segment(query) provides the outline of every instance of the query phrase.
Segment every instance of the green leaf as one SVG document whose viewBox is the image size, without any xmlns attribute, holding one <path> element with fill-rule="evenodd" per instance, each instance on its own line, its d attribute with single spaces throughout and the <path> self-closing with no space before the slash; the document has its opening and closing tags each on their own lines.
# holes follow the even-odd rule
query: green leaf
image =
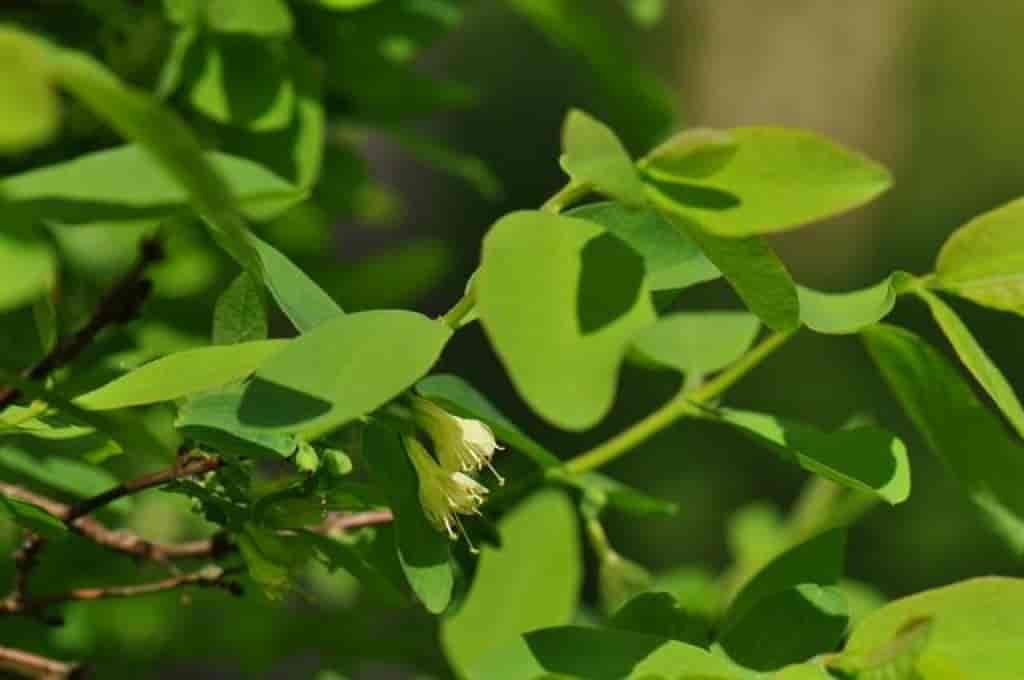
<svg viewBox="0 0 1024 680">
<path fill-rule="evenodd" d="M 481 267 L 475 279 L 478 311 L 484 328 L 520 394 L 538 414 L 563 429 L 583 430 L 597 423 L 610 409 L 614 399 L 619 367 L 633 333 L 654 321 L 654 312 L 644 281 L 643 260 L 619 240 L 586 221 L 538 212 L 515 212 L 496 222 L 485 239 Z"/>
<path fill-rule="evenodd" d="M 702 179 L 719 171 L 731 160 L 737 149 L 737 141 L 729 132 L 703 128 L 694 128 L 677 133 L 648 153 L 639 163 L 641 170 L 655 179 L 666 181 L 686 179 Z"/>
<path fill-rule="evenodd" d="M 969 678 L 973 680 L 1010 680 L 1024 664 L 1024 650 L 1019 643 L 1024 637 L 1024 617 L 1019 616 L 1024 606 L 1024 580 L 998 577 L 987 577 L 969 580 L 897 600 L 868 616 L 853 632 L 840 658 L 848 663 L 852 660 L 863 661 L 872 657 L 906 632 L 908 624 L 925 619 L 933 621 L 925 644 L 914 665 L 917 673 L 914 680 L 944 680 L 954 678 Z"/>
<path fill-rule="evenodd" d="M 47 142 L 58 132 L 61 117 L 60 102 L 47 68 L 45 50 L 36 40 L 9 26 L 0 26 L 0 153 L 18 153 Z"/>
<path fill-rule="evenodd" d="M 264 280 L 280 308 L 300 332 L 306 333 L 328 320 L 344 315 L 343 311 L 331 297 L 283 254 L 265 242 L 253 237 L 252 242 L 256 249 L 263 266 Z"/>
<path fill-rule="evenodd" d="M 767 326 L 777 331 L 793 330 L 799 326 L 800 318 L 799 298 L 796 286 L 784 264 L 764 241 L 756 237 L 738 239 L 720 238 L 704 231 L 696 224 L 672 215 L 663 209 L 665 198 L 657 192 L 650 192 L 650 196 L 665 216 L 679 229 L 696 243 L 712 263 L 725 277 L 748 308 L 760 317 Z"/>
<path fill-rule="evenodd" d="M 0 311 L 4 311 L 25 305 L 48 293 L 55 281 L 57 262 L 52 250 L 42 239 L 32 238 L 20 238 L 8 228 L 5 232 L 0 232 L 0 271 L 4 272 L 3 283 L 0 287 Z M 2 200 L 3 194 L 0 188 L 0 206 L 3 206 Z"/>
<path fill-rule="evenodd" d="M 147 94 L 127 87 L 99 62 L 86 54 L 70 50 L 56 50 L 51 56 L 53 72 L 63 86 L 124 137 L 141 145 L 186 192 L 194 209 L 206 222 L 218 243 L 254 276 L 260 276 L 258 260 L 249 240 L 249 232 L 239 203 L 231 187 L 203 154 L 199 143 L 185 124 L 173 113 Z"/>
<path fill-rule="evenodd" d="M 910 469 L 905 446 L 897 437 L 879 428 L 869 426 L 825 432 L 811 426 L 791 422 L 774 416 L 730 409 L 722 409 L 717 412 L 722 422 L 732 425 L 768 447 L 785 459 L 809 471 L 845 487 L 869 493 L 891 504 L 901 503 L 909 497 L 911 485 Z"/>
<path fill-rule="evenodd" d="M 267 339 L 268 333 L 268 326 L 262 286 L 244 271 L 236 278 L 217 300 L 214 312 L 212 338 L 213 344 L 226 345 Z"/>
<path fill-rule="evenodd" d="M 833 293 L 813 290 L 799 285 L 798 290 L 801 320 L 804 325 L 817 332 L 827 334 L 847 334 L 856 333 L 880 321 L 890 313 L 908 275 L 900 273 L 894 273 L 881 282 L 867 288 L 843 293 Z"/>
<path fill-rule="evenodd" d="M 295 436 L 284 433 L 269 432 L 248 426 L 240 421 L 238 415 L 243 393 L 242 387 L 234 386 L 221 391 L 197 395 L 191 398 L 179 411 L 175 425 L 186 436 L 228 455 L 240 457 L 267 457 L 278 460 L 290 455 L 295 451 L 297 443 Z"/>
<path fill-rule="evenodd" d="M 1018 433 L 1024 438 L 1024 409 L 1009 382 L 971 333 L 967 327 L 953 309 L 935 294 L 922 289 L 918 289 L 914 292 L 927 303 L 933 316 L 952 345 L 961 361 L 978 382 Z"/>
<path fill-rule="evenodd" d="M 296 99 L 295 86 L 291 77 L 287 55 L 283 47 L 254 37 L 238 36 L 209 37 L 204 41 L 202 66 L 190 81 L 185 84 L 189 101 L 194 108 L 218 123 L 260 131 L 278 130 L 288 126 L 295 112 Z M 260 72 L 260 78 L 250 78 L 246 74 Z"/>
<path fill-rule="evenodd" d="M 598 507 L 611 506 L 623 512 L 642 517 L 655 516 L 674 516 L 678 511 L 678 504 L 646 494 L 603 474 L 591 472 L 581 475 L 573 475 L 562 481 L 583 491 L 589 501 L 596 503 Z"/>
<path fill-rule="evenodd" d="M 909 620 L 895 635 L 893 639 L 866 653 L 841 655 L 829 664 L 862 680 L 919 680 L 920 676 L 915 672 L 915 667 L 928 642 L 934 624 L 932 619 L 923 617 Z"/>
<path fill-rule="evenodd" d="M 736 595 L 724 617 L 722 629 L 727 630 L 763 603 L 786 590 L 804 584 L 813 584 L 821 586 L 837 586 L 842 573 L 845 550 L 845 533 L 841 530 L 829 530 L 790 549 L 776 558 L 750 579 Z"/>
<path fill-rule="evenodd" d="M 315 0 L 321 5 L 329 9 L 343 11 L 352 11 L 364 8 L 379 2 L 381 0 Z"/>
<path fill-rule="evenodd" d="M 1020 314 L 1024 312 L 1024 199 L 1019 199 L 975 218 L 952 234 L 942 247 L 936 262 L 935 285 L 979 304 Z"/>
<path fill-rule="evenodd" d="M 380 407 L 410 387 L 426 373 L 437 360 L 452 332 L 446 325 L 416 313 L 396 310 L 376 310 L 335 317 L 289 343 L 287 348 L 275 356 L 260 369 L 248 387 L 240 408 L 240 420 L 255 427 L 301 429 L 311 440 Z"/>
<path fill-rule="evenodd" d="M 587 220 L 602 227 L 622 240 L 643 257 L 648 288 L 653 291 L 682 289 L 700 283 L 718 278 L 721 274 L 693 241 L 650 208 L 633 208 L 620 203 L 604 202 L 590 204 L 568 211 L 565 215 Z"/>
<path fill-rule="evenodd" d="M 745 667 L 760 671 L 776 670 L 793 663 L 805 661 L 814 656 L 832 651 L 845 633 L 848 622 L 847 608 L 840 588 L 806 583 L 789 587 L 765 598 L 723 630 L 718 641 L 721 648 L 731 659 Z"/>
<path fill-rule="evenodd" d="M 14 523 L 29 531 L 36 533 L 47 539 L 56 539 L 68 534 L 68 527 L 61 521 L 35 505 L 0 495 L 0 514 L 6 513 Z"/>
<path fill-rule="evenodd" d="M 867 329 L 863 334 L 869 352 L 916 427 L 921 431 L 930 447 L 945 461 L 989 524 L 1019 554 L 1024 554 L 1024 498 L 1019 491 L 1024 485 L 1024 448 L 1010 438 L 1000 420 L 984 406 L 957 370 L 936 350 L 919 337 L 905 330 L 882 324 Z"/>
<path fill-rule="evenodd" d="M 633 162 L 625 148 L 611 129 L 582 111 L 574 110 L 569 112 L 563 127 L 563 154 L 559 162 L 575 184 L 591 186 L 601 193 L 631 205 L 643 205 L 645 201 L 644 190 Z"/>
<path fill-rule="evenodd" d="M 488 680 L 521 680 L 528 678 L 570 677 L 585 680 L 649 680 L 653 678 L 677 678 L 690 676 L 704 680 L 738 680 L 742 677 L 732 664 L 702 648 L 659 637 L 617 630 L 568 626 L 533 631 L 495 651 L 476 675 L 467 676 L 469 680 L 484 678 Z"/>
<path fill-rule="evenodd" d="M 0 443 L 0 466 L 10 473 L 15 473 L 40 484 L 81 498 L 93 496 L 105 492 L 117 485 L 118 481 L 111 473 L 100 467 L 72 458 L 56 455 L 45 455 L 32 453 L 17 442 L 9 443 Z M 124 511 L 132 508 L 132 499 L 126 496 L 109 506 L 118 511 Z"/>
<path fill-rule="evenodd" d="M 671 594 L 664 592 L 647 592 L 639 595 L 627 602 L 611 617 L 609 624 L 616 629 L 630 631 L 678 641 L 706 648 L 710 641 L 710 623 L 701 615 L 686 608 Z"/>
<path fill-rule="evenodd" d="M 265 37 L 291 34 L 293 23 L 291 12 L 285 0 L 209 0 L 204 9 L 206 25 L 214 31 L 229 33 L 240 33 Z"/>
<path fill-rule="evenodd" d="M 373 472 L 390 495 L 397 551 L 404 574 L 416 596 L 431 613 L 438 614 L 444 611 L 450 602 L 454 579 L 448 538 L 428 522 L 420 504 L 417 475 L 405 451 L 398 434 L 379 425 L 371 425 L 366 429 L 364 447 Z"/>
<path fill-rule="evenodd" d="M 375 551 L 382 551 L 375 544 L 386 539 L 390 539 L 383 549 L 394 553 L 393 540 L 389 532 L 375 530 L 370 534 L 364 530 L 353 536 L 325 536 L 308 532 L 303 532 L 313 544 L 320 560 L 332 571 L 340 567 L 344 569 L 359 581 L 361 585 L 373 594 L 384 604 L 391 606 L 407 606 L 409 602 L 402 580 L 395 580 L 391 573 L 375 564 Z M 401 579 L 403 574 L 399 571 L 397 577 Z"/>
<path fill-rule="evenodd" d="M 129 145 L 83 155 L 77 158 L 5 178 L 0 183 L 0 199 L 6 203 L 4 207 L 29 220 L 45 219 L 67 224 L 82 224 L 98 222 L 124 222 L 126 226 L 141 218 L 165 219 L 186 213 L 190 200 L 185 187 L 141 146 Z M 269 219 L 304 198 L 305 192 L 249 160 L 217 152 L 209 152 L 202 155 L 211 170 L 224 178 L 226 189 L 237 196 L 246 215 L 257 220 Z"/>
<path fill-rule="evenodd" d="M 714 311 L 716 312 L 675 313 L 659 318 L 656 324 L 643 330 L 634 338 L 633 349 L 643 360 L 678 370 L 692 378 L 697 378 L 726 368 L 748 351 L 753 344 L 760 327 L 760 322 L 756 316 L 742 312 Z"/>
<path fill-rule="evenodd" d="M 818 665 L 804 664 L 789 666 L 771 675 L 771 680 L 834 680 L 832 675 L 831 675 Z M 890 680 L 903 680 L 899 678 L 893 678 Z M 688 680 L 685 677 L 678 680 Z"/>
<path fill-rule="evenodd" d="M 645 28 L 650 28 L 657 24 L 662 18 L 666 9 L 666 0 L 623 0 L 624 3 L 633 21 L 638 25 Z"/>
<path fill-rule="evenodd" d="M 280 534 L 250 523 L 245 525 L 242 532 L 237 533 L 233 537 L 238 546 L 251 578 L 261 587 L 269 599 L 280 600 L 295 587 L 295 579 L 300 571 L 314 555 L 313 541 L 306 534 Z"/>
<path fill-rule="evenodd" d="M 213 346 L 181 351 L 151 362 L 75 399 L 77 405 L 88 410 L 108 410 L 169 401 L 214 388 L 246 378 L 275 355 L 283 351 L 290 343 L 285 340 L 264 340 L 227 346 Z"/>
<path fill-rule="evenodd" d="M 582 559 L 575 513 L 564 494 L 546 490 L 533 496 L 499 522 L 500 548 L 484 547 L 473 583 L 462 606 L 442 623 L 441 636 L 443 649 L 449 661 L 463 678 L 492 678 L 481 669 L 488 667 L 493 653 L 522 634 L 538 628 L 568 623 L 576 610 L 582 581 Z"/>
<path fill-rule="evenodd" d="M 692 172 L 672 179 L 672 185 L 658 184 L 658 190 L 673 197 L 669 210 L 719 236 L 737 238 L 781 232 L 841 213 L 870 201 L 890 187 L 892 178 L 884 167 L 862 155 L 848 150 L 816 134 L 804 131 L 764 127 L 747 127 L 729 131 L 737 147 L 728 161 L 704 176 Z"/>
</svg>

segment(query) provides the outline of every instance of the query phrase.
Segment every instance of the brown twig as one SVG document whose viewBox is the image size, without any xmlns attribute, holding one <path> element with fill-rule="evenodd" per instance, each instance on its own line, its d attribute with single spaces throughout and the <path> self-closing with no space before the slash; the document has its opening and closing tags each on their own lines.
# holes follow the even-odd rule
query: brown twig
<svg viewBox="0 0 1024 680">
<path fill-rule="evenodd" d="M 345 513 L 331 514 L 318 528 L 319 532 L 327 534 L 335 532 L 343 532 L 392 522 L 394 518 L 391 510 L 378 510 L 355 513 Z"/>
<path fill-rule="evenodd" d="M 68 663 L 40 656 L 16 649 L 0 646 L 0 670 L 5 671 L 27 678 L 35 678 L 41 680 L 72 680 L 85 678 L 85 669 L 78 663 Z"/>
<path fill-rule="evenodd" d="M 159 242 L 152 240 L 142 242 L 140 255 L 135 265 L 106 294 L 89 320 L 74 334 L 64 337 L 49 353 L 33 366 L 23 371 L 22 376 L 27 379 L 38 380 L 47 376 L 55 370 L 73 361 L 90 345 L 104 328 L 126 322 L 136 317 L 151 289 L 151 283 L 142 277 L 149 266 L 163 258 L 163 252 Z M 20 392 L 16 387 L 0 387 L 0 411 L 20 398 Z"/>
<path fill-rule="evenodd" d="M 241 586 L 225 578 L 241 571 L 237 568 L 228 570 L 215 565 L 209 565 L 198 571 L 174 576 L 153 582 L 129 585 L 75 589 L 62 593 L 34 598 L 29 602 L 16 601 L 9 598 L 0 602 L 0 613 L 11 614 L 38 613 L 53 605 L 77 601 L 135 597 L 159 593 L 191 586 L 221 588 L 234 595 L 242 595 Z"/>
</svg>

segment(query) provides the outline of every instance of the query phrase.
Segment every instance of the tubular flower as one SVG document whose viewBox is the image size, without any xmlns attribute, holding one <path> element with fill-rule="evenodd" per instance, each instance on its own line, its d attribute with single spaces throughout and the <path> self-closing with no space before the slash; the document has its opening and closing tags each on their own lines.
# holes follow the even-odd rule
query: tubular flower
<svg viewBox="0 0 1024 680">
<path fill-rule="evenodd" d="M 472 474 L 487 468 L 494 474 L 500 484 L 504 484 L 504 480 L 497 472 L 490 461 L 494 453 L 503 449 L 497 443 L 493 433 L 489 427 L 479 420 L 460 418 L 449 413 L 429 400 L 414 396 L 412 404 L 415 421 L 429 436 L 433 443 L 442 467 L 448 470 Z"/>
<path fill-rule="evenodd" d="M 457 540 L 459 532 L 467 536 L 458 514 L 480 514 L 479 508 L 483 503 L 489 490 L 467 475 L 459 471 L 449 471 L 439 465 L 419 441 L 412 437 L 405 437 L 405 448 L 416 471 L 419 485 L 418 495 L 426 517 L 436 528 L 445 533 L 453 540 Z M 474 549 L 471 543 L 469 548 Z"/>
</svg>

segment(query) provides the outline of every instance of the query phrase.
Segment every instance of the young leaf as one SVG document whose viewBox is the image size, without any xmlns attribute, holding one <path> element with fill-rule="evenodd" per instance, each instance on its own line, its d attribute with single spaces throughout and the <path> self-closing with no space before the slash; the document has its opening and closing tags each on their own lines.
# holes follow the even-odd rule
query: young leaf
<svg viewBox="0 0 1024 680">
<path fill-rule="evenodd" d="M 961 360 L 1003 414 L 1020 435 L 1024 438 L 1024 409 L 1009 382 L 974 337 L 955 311 L 938 296 L 926 290 L 918 290 L 914 292 L 927 303 L 934 317 Z"/>
<path fill-rule="evenodd" d="M 721 166 L 702 177 L 691 174 L 671 178 L 671 184 L 659 185 L 657 190 L 672 197 L 668 208 L 682 218 L 699 224 L 703 229 L 722 237 L 739 238 L 785 231 L 844 212 L 868 202 L 886 190 L 891 185 L 891 177 L 884 167 L 862 155 L 848 150 L 814 133 L 779 128 L 749 127 L 729 131 L 736 145 L 735 153 Z"/>
<path fill-rule="evenodd" d="M 727 630 L 758 606 L 769 601 L 771 597 L 801 584 L 815 584 L 819 586 L 833 586 L 838 584 L 842 572 L 845 553 L 845 533 L 841 530 L 830 530 L 792 548 L 776 558 L 753 577 L 735 597 L 723 619 L 722 629 Z"/>
<path fill-rule="evenodd" d="M 75 399 L 77 406 L 91 410 L 108 410 L 169 401 L 224 385 L 247 377 L 290 344 L 285 340 L 264 340 L 227 346 L 212 346 L 182 351 L 156 360 Z"/>
<path fill-rule="evenodd" d="M 639 167 L 653 178 L 664 181 L 692 179 L 701 179 L 720 171 L 733 157 L 737 149 L 737 141 L 729 132 L 703 128 L 696 128 L 682 131 L 674 135 L 648 153 L 639 163 Z"/>
<path fill-rule="evenodd" d="M 259 262 L 249 240 L 250 234 L 238 201 L 231 188 L 216 169 L 207 161 L 197 140 L 178 117 L 148 95 L 124 85 L 104 66 L 87 54 L 71 50 L 55 50 L 49 57 L 55 78 L 78 99 L 127 139 L 137 142 L 159 161 L 165 171 L 185 190 L 195 211 L 203 217 L 217 242 L 254 276 L 260 277 Z"/>
<path fill-rule="evenodd" d="M 0 26 L 0 153 L 21 152 L 46 142 L 58 132 L 61 116 L 59 96 L 54 89 L 46 64 L 46 51 L 40 44 L 12 27 Z"/>
<path fill-rule="evenodd" d="M 522 634 L 539 628 L 568 623 L 576 610 L 582 578 L 581 554 L 575 513 L 563 494 L 547 490 L 535 495 L 500 521 L 501 548 L 484 547 L 474 581 L 463 605 L 442 623 L 442 643 L 446 656 L 463 677 L 469 679 L 494 677 L 480 670 L 490 665 L 489 660 L 493 653 Z"/>
<path fill-rule="evenodd" d="M 281 309 L 300 333 L 306 333 L 326 321 L 343 315 L 344 312 L 325 291 L 321 288 L 304 272 L 279 251 L 264 241 L 254 237 L 252 242 L 262 263 L 263 279 Z"/>
<path fill-rule="evenodd" d="M 799 298 L 796 286 L 784 264 L 764 241 L 756 237 L 738 239 L 720 238 L 702 230 L 700 226 L 667 213 L 662 208 L 662 213 L 679 229 L 696 243 L 706 256 L 725 277 L 748 308 L 773 330 L 786 331 L 798 328 L 800 320 Z M 652 198 L 660 207 L 665 199 L 659 193 L 651 193 Z"/>
<path fill-rule="evenodd" d="M 870 615 L 855 628 L 840 658 L 840 664 L 865 661 L 889 645 L 907 630 L 907 625 L 926 618 L 932 622 L 927 638 L 913 666 L 918 674 L 909 676 L 925 680 L 938 680 L 948 678 L 969 678 L 973 680 L 1009 680 L 1024 664 L 1024 650 L 1019 643 L 1024 637 L 1024 617 L 1019 616 L 1024 604 L 1024 580 L 998 577 L 972 579 L 896 600 Z"/>
<path fill-rule="evenodd" d="M 605 125 L 579 110 L 571 110 L 566 118 L 563 129 L 563 155 L 559 162 L 575 184 L 591 186 L 599 192 L 630 205 L 643 205 L 645 200 L 643 187 L 633 161 L 613 131 Z"/>
<path fill-rule="evenodd" d="M 205 7 L 205 23 L 212 30 L 225 33 L 239 33 L 265 37 L 270 37 L 291 34 L 293 23 L 291 12 L 285 0 L 210 0 Z"/>
<path fill-rule="evenodd" d="M 447 326 L 416 313 L 396 310 L 377 310 L 335 317 L 288 343 L 288 347 L 264 364 L 246 390 L 239 412 L 241 422 L 263 429 L 301 429 L 311 440 L 380 407 L 410 387 L 425 374 L 436 361 L 452 332 Z"/>
<path fill-rule="evenodd" d="M 290 74 L 287 56 L 282 46 L 252 36 L 210 36 L 200 42 L 204 65 L 184 86 L 188 91 L 189 102 L 197 111 L 222 124 L 258 131 L 279 130 L 288 126 L 295 112 L 296 99 L 295 86 Z M 260 72 L 260 78 L 248 78 L 245 73 Z"/>
<path fill-rule="evenodd" d="M 818 333 L 831 334 L 847 334 L 856 333 L 880 321 L 890 313 L 902 288 L 906 275 L 901 273 L 894 273 L 881 282 L 867 288 L 843 293 L 829 293 L 798 286 L 798 290 L 801 320 L 804 325 Z"/>
<path fill-rule="evenodd" d="M 770 448 L 784 458 L 811 472 L 845 487 L 870 493 L 891 504 L 901 503 L 909 497 L 911 483 L 909 462 L 903 442 L 891 434 L 875 427 L 861 427 L 854 429 L 825 432 L 811 426 L 790 422 L 774 416 L 722 408 L 718 413 L 724 423 L 732 425 Z"/>
<path fill-rule="evenodd" d="M 403 571 L 415 595 L 431 613 L 438 614 L 446 609 L 450 601 L 454 579 L 448 538 L 428 521 L 419 500 L 419 484 L 416 473 L 405 451 L 397 433 L 378 425 L 371 425 L 366 429 L 364 445 L 371 468 L 389 494 L 394 518 L 396 546 Z"/>
<path fill-rule="evenodd" d="M 919 337 L 905 330 L 883 324 L 868 328 L 863 334 L 869 352 L 911 419 L 932 449 L 945 461 L 989 524 L 1017 553 L 1024 554 L 1024 498 L 1019 491 L 1024 485 L 1024 448 L 1009 438 L 1001 421 L 983 405 L 957 370 L 936 350 Z"/>
<path fill-rule="evenodd" d="M 221 295 L 217 301 L 214 312 L 212 336 L 213 343 L 219 345 L 229 345 L 266 339 L 268 334 L 268 325 L 262 286 L 247 273 L 242 272 Z"/>
<path fill-rule="evenodd" d="M 626 243 L 644 258 L 647 287 L 652 291 L 681 289 L 718 278 L 721 274 L 702 252 L 695 242 L 650 208 L 635 208 L 616 202 L 603 202 L 586 205 L 566 212 L 566 216 L 584 219 L 600 226 Z"/>
<path fill-rule="evenodd" d="M 485 239 L 481 267 L 476 277 L 477 305 L 481 321 L 520 394 L 542 416 L 562 429 L 581 430 L 596 424 L 612 407 L 620 364 L 632 335 L 655 319 L 654 311 L 643 281 L 643 261 L 628 246 L 589 222 L 542 212 L 515 212 L 497 221 Z"/>
<path fill-rule="evenodd" d="M 840 589 L 833 586 L 821 586 L 811 582 L 788 587 L 765 598 L 740 617 L 729 624 L 722 632 L 717 643 L 730 658 L 744 667 L 760 671 L 778 670 L 787 665 L 805 661 L 817 655 L 832 651 L 842 638 L 848 623 L 847 608 Z"/>
<path fill-rule="evenodd" d="M 702 680 L 740 680 L 745 676 L 730 662 L 701 648 L 665 638 L 612 629 L 566 626 L 533 631 L 493 652 L 476 675 L 468 676 L 468 680 L 483 678 L 490 680 L 521 680 L 525 678 L 577 678 L 583 680 L 649 680 L 653 678 L 690 678 Z"/>
<path fill-rule="evenodd" d="M 185 213 L 189 203 L 187 188 L 140 146 L 128 145 L 91 153 L 63 162 L 35 169 L 0 180 L 0 195 L 15 213 L 28 219 L 43 219 L 68 224 L 102 222 L 131 224 L 133 220 L 141 218 L 167 218 Z M 224 178 L 225 188 L 237 196 L 243 212 L 252 219 L 262 220 L 274 217 L 304 198 L 305 192 L 249 160 L 217 152 L 207 152 L 201 156 L 212 170 Z"/>
<path fill-rule="evenodd" d="M 242 387 L 233 386 L 220 391 L 195 395 L 179 411 L 175 425 L 182 433 L 198 442 L 208 445 L 225 454 L 240 457 L 263 457 L 279 460 L 290 455 L 295 451 L 297 443 L 295 436 L 285 433 L 269 432 L 248 426 L 240 421 L 238 415 L 243 393 Z"/>
<path fill-rule="evenodd" d="M 643 330 L 634 338 L 633 349 L 643 360 L 675 369 L 690 377 L 698 378 L 725 368 L 741 357 L 753 344 L 760 327 L 760 322 L 756 316 L 741 312 L 724 312 L 675 313 L 659 318 L 656 324 Z"/>
<path fill-rule="evenodd" d="M 975 218 L 957 230 L 944 244 L 936 262 L 935 285 L 979 304 L 1020 314 L 1024 313 L 1024 205 L 1024 199 L 1019 199 Z"/>
<path fill-rule="evenodd" d="M 60 520 L 34 505 L 0 495 L 0 515 L 7 514 L 11 521 L 23 528 L 47 539 L 58 539 L 68 533 L 68 527 Z"/>
<path fill-rule="evenodd" d="M 0 286 L 0 312 L 22 306 L 46 294 L 51 288 L 55 280 L 57 263 L 51 248 L 40 238 L 21 238 L 9 228 L 0 233 L 0 269 L 3 273 L 3 282 Z M 0 202 L 4 196 L 0 188 Z"/>
</svg>

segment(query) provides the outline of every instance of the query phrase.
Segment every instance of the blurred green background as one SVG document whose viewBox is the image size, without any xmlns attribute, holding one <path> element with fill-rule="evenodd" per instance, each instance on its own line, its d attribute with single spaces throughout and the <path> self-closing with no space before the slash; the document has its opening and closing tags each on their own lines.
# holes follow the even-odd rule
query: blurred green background
<svg viewBox="0 0 1024 680">
<path fill-rule="evenodd" d="M 776 244 L 798 282 L 841 291 L 873 283 L 897 268 L 923 274 L 949 232 L 972 216 L 1024 193 L 1024 44 L 1019 40 L 1024 4 L 998 0 L 861 0 L 853 4 L 800 0 L 753 3 L 740 0 L 670 0 L 665 20 L 650 29 L 630 25 L 619 2 L 587 3 L 587 21 L 601 19 L 622 33 L 635 63 L 597 63 L 553 40 L 503 3 L 479 2 L 467 7 L 461 26 L 421 57 L 422 68 L 472 85 L 477 100 L 464 110 L 431 117 L 417 132 L 481 158 L 501 183 L 501 198 L 487 198 L 463 179 L 439 173 L 379 130 L 335 129 L 342 144 L 365 150 L 367 166 L 340 152 L 328 157 L 323 216 L 295 215 L 267 231 L 349 309 L 405 305 L 436 315 L 458 297 L 478 258 L 480 237 L 494 220 L 508 210 L 537 206 L 563 183 L 557 163 L 560 124 L 568 108 L 580 107 L 612 124 L 635 153 L 665 134 L 658 118 L 607 77 L 608 68 L 634 86 L 653 72 L 666 83 L 681 126 L 783 125 L 817 130 L 885 162 L 895 174 L 895 189 L 868 209 L 779 238 Z M 67 625 L 49 632 L 32 622 L 0 620 L 0 640 L 98 660 L 99 677 L 332 678 L 323 668 L 336 668 L 347 676 L 390 678 L 445 676 L 431 619 L 411 611 L 358 610 L 359 595 L 345 575 L 310 574 L 309 598 L 269 606 L 254 590 L 239 602 L 206 590 L 187 594 L 190 607 L 181 607 L 181 595 L 68 607 Z M 908 503 L 871 512 L 850 534 L 849 573 L 891 597 L 989 572 L 1021 575 L 1010 554 L 981 525 L 966 500 L 897 407 L 857 339 L 804 333 L 730 393 L 729 401 L 833 428 L 855 415 L 873 418 L 902 436 L 910 448 L 914 491 Z M 665 431 L 610 468 L 611 474 L 681 506 L 676 518 L 644 521 L 615 516 L 608 527 L 612 542 L 624 555 L 655 570 L 695 563 L 721 569 L 729 563 L 730 517 L 755 501 L 786 511 L 804 483 L 804 474 L 730 432 L 687 422 Z M 440 365 L 482 387 L 507 414 L 565 457 L 587 449 L 651 410 L 676 387 L 668 376 L 627 368 L 614 412 L 605 424 L 582 435 L 559 432 L 533 418 L 512 388 L 475 324 L 452 341 Z M 186 230 L 168 247 L 182 255 L 157 274 L 158 295 L 150 311 L 178 325 L 148 328 L 147 353 L 186 345 L 207 334 L 213 295 L 231 276 L 197 230 Z M 955 303 L 1012 383 L 1024 386 L 1021 319 Z M 154 538 L 177 538 L 202 527 L 179 525 L 184 501 L 161 493 L 138 497 L 126 522 Z M 40 578 L 92 583 L 99 563 L 111 581 L 132 577 L 132 563 L 116 574 L 89 546 L 73 545 L 48 560 Z M 736 306 L 735 298 L 722 283 L 690 289 L 678 304 L 684 308 Z M 893 318 L 946 347 L 919 303 L 900 302 Z M 4 365 L 22 366 L 32 346 L 24 337 L 3 358 Z M 331 193 L 330 182 L 366 173 L 357 191 Z M 315 220 L 338 220 L 333 244 L 321 242 Z M 107 270 L 93 272 L 97 287 L 124 263 L 113 259 Z M 9 527 L 1 529 L 4 555 L 15 540 Z M 352 655 L 380 660 L 353 668 Z M 16 335 L 17 319 L 6 319 L 4 333 Z M 332 247 L 337 257 L 325 264 L 321 255 Z M 95 247 L 82 235 L 81 248 Z"/>
</svg>

